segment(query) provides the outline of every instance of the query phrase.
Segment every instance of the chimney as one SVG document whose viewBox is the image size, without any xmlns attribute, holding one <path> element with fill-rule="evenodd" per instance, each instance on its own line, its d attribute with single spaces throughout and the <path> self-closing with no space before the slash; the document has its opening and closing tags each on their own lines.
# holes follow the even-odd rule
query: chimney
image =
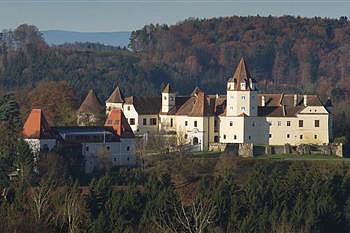
<svg viewBox="0 0 350 233">
<path fill-rule="evenodd" d="M 265 96 L 262 96 L 261 102 L 261 106 L 264 107 L 265 107 Z"/>
<path fill-rule="evenodd" d="M 305 106 L 307 106 L 307 95 L 304 95 L 303 99 L 304 105 Z"/>
<path fill-rule="evenodd" d="M 283 116 L 286 116 L 286 107 L 287 106 L 283 105 L 282 104 Z"/>
<path fill-rule="evenodd" d="M 297 94 L 294 94 L 294 106 L 298 105 L 297 104 L 297 100 L 298 98 Z"/>
</svg>

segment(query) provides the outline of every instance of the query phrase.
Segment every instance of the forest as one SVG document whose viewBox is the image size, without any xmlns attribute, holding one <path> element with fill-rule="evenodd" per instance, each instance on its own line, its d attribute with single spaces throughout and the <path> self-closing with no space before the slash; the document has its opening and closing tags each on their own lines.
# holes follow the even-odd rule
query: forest
<svg viewBox="0 0 350 233">
<path fill-rule="evenodd" d="M 182 232 L 195 233 L 253 232 L 298 233 L 349 232 L 350 222 L 350 168 L 348 162 L 341 160 L 331 161 L 264 161 L 240 159 L 227 156 L 205 159 L 178 154 L 159 158 L 143 167 L 129 169 L 123 168 L 106 170 L 88 177 L 82 173 L 82 157 L 58 150 L 40 155 L 40 162 L 36 165 L 31 151 L 21 135 L 23 121 L 31 108 L 42 108 L 50 124 L 57 125 L 71 125 L 76 123 L 76 110 L 89 89 L 93 88 L 103 102 L 118 84 L 126 95 L 158 95 L 162 86 L 169 81 L 180 95 L 188 94 L 196 85 L 210 94 L 225 93 L 226 81 L 232 74 L 242 55 L 246 60 L 253 76 L 258 82 L 260 92 L 317 93 L 324 100 L 331 97 L 334 107 L 334 130 L 337 137 L 350 135 L 349 101 L 350 89 L 350 65 L 349 61 L 350 35 L 350 22 L 345 16 L 338 19 L 318 18 L 305 18 L 288 16 L 276 17 L 233 17 L 205 19 L 188 19 L 173 25 L 148 25 L 132 33 L 128 49 L 89 43 L 80 43 L 49 46 L 43 39 L 39 29 L 32 25 L 21 25 L 12 30 L 3 30 L 0 35 L 0 232 L 98 232 Z M 8 175 L 19 169 L 18 176 L 13 182 Z"/>
</svg>

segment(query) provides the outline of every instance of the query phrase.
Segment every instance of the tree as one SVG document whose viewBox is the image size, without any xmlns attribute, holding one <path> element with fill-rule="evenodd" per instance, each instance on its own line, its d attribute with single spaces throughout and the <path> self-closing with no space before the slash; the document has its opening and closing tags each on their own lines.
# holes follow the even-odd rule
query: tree
<svg viewBox="0 0 350 233">
<path fill-rule="evenodd" d="M 73 90 L 66 81 L 43 81 L 38 84 L 39 85 L 28 94 L 30 103 L 31 103 L 31 108 L 39 108 L 43 110 L 48 121 L 53 125 L 73 125 L 76 120 L 76 116 L 75 112 L 76 108 L 76 98 Z"/>
<path fill-rule="evenodd" d="M 9 123 L 9 127 L 13 130 L 17 131 L 21 128 L 22 124 L 22 121 L 20 115 L 19 107 L 16 101 L 15 95 L 13 93 L 9 93 L 4 95 L 0 101 L 0 121 L 7 122 Z"/>
</svg>

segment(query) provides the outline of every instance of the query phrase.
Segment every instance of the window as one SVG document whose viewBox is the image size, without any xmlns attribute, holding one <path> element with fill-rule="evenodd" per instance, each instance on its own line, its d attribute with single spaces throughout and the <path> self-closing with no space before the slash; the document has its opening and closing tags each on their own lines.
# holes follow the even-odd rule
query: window
<svg viewBox="0 0 350 233">
<path fill-rule="evenodd" d="M 135 118 L 130 118 L 130 125 L 135 125 Z"/>
<path fill-rule="evenodd" d="M 233 126 L 233 122 L 231 120 L 229 124 L 231 126 Z"/>
<path fill-rule="evenodd" d="M 112 120 L 108 120 L 107 123 L 108 124 L 112 124 L 113 121 Z"/>
<path fill-rule="evenodd" d="M 188 121 L 185 121 L 185 126 L 188 126 Z"/>
<path fill-rule="evenodd" d="M 270 121 L 268 121 L 268 125 L 271 126 L 272 126 L 272 122 Z"/>
<path fill-rule="evenodd" d="M 185 139 L 188 139 L 188 135 L 186 133 L 184 136 Z"/>
<path fill-rule="evenodd" d="M 171 118 L 170 123 L 170 127 L 173 127 L 173 118 Z"/>
<path fill-rule="evenodd" d="M 232 95 L 231 94 L 230 99 L 234 99 L 234 96 Z"/>
<path fill-rule="evenodd" d="M 287 121 L 287 126 L 291 126 L 291 122 L 289 121 Z"/>
<path fill-rule="evenodd" d="M 155 118 L 151 118 L 150 121 L 150 125 L 156 125 L 157 123 L 157 119 Z"/>
<path fill-rule="evenodd" d="M 89 151 L 89 147 L 87 145 L 86 147 L 86 151 L 88 152 Z"/>
<path fill-rule="evenodd" d="M 320 121 L 319 120 L 315 120 L 314 123 L 315 127 L 320 127 Z"/>
<path fill-rule="evenodd" d="M 303 120 L 299 120 L 299 127 L 303 127 Z"/>
<path fill-rule="evenodd" d="M 233 106 L 232 107 L 231 105 L 230 110 L 233 110 Z"/>
<path fill-rule="evenodd" d="M 110 146 L 108 146 L 106 148 L 108 152 L 110 150 Z"/>
<path fill-rule="evenodd" d="M 219 137 L 218 136 L 214 136 L 214 142 L 217 143 L 219 142 Z"/>
<path fill-rule="evenodd" d="M 237 135 L 234 135 L 234 140 L 238 139 L 237 138 Z"/>
<path fill-rule="evenodd" d="M 245 96 L 241 96 L 241 99 L 244 100 L 245 100 Z"/>
<path fill-rule="evenodd" d="M 287 138 L 290 138 L 290 134 L 287 134 Z"/>
<path fill-rule="evenodd" d="M 194 127 L 197 127 L 197 121 L 194 121 Z"/>
<path fill-rule="evenodd" d="M 130 106 L 127 106 L 127 110 L 130 111 Z"/>
<path fill-rule="evenodd" d="M 214 127 L 217 128 L 217 120 L 215 118 L 214 123 Z"/>
<path fill-rule="evenodd" d="M 223 135 L 223 138 L 226 139 L 226 135 Z"/>
<path fill-rule="evenodd" d="M 251 136 L 248 136 L 248 140 L 251 140 Z"/>
<path fill-rule="evenodd" d="M 269 138 L 272 138 L 272 134 L 269 134 Z"/>
<path fill-rule="evenodd" d="M 129 146 L 125 149 L 128 151 L 130 151 L 130 147 Z"/>
<path fill-rule="evenodd" d="M 114 124 L 119 125 L 119 120 L 115 120 L 114 123 Z"/>
<path fill-rule="evenodd" d="M 281 121 L 278 121 L 278 126 L 281 126 Z"/>
<path fill-rule="evenodd" d="M 145 118 L 143 118 L 143 125 L 147 125 L 147 119 Z"/>
<path fill-rule="evenodd" d="M 255 127 L 255 122 L 253 120 L 252 125 L 252 127 Z"/>
<path fill-rule="evenodd" d="M 300 135 L 300 139 L 303 139 L 303 135 Z"/>
<path fill-rule="evenodd" d="M 168 97 L 164 96 L 164 100 L 168 99 L 166 98 Z"/>
<path fill-rule="evenodd" d="M 314 139 L 317 139 L 317 135 L 314 135 Z"/>
<path fill-rule="evenodd" d="M 241 107 L 241 111 L 245 111 L 245 107 Z"/>
</svg>

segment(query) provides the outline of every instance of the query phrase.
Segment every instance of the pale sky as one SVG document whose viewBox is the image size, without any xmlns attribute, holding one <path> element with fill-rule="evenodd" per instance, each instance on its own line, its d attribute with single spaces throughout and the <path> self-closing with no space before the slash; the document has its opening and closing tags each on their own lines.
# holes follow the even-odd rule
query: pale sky
<svg viewBox="0 0 350 233">
<path fill-rule="evenodd" d="M 314 17 L 315 16 L 337 18 L 341 16 L 349 16 L 350 8 L 350 0 L 321 1 L 313 0 L 227 0 L 166 0 L 164 1 L 156 0 L 58 0 L 0 0 L 0 30 L 5 29 L 14 28 L 23 23 L 34 24 L 41 30 L 59 29 L 66 30 L 100 32 L 105 31 L 130 31 L 138 29 L 148 23 L 173 24 L 189 17 L 209 18 L 213 17 L 239 15 L 240 16 L 257 15 L 266 16 L 270 14 L 274 16 L 288 15 Z"/>
</svg>

